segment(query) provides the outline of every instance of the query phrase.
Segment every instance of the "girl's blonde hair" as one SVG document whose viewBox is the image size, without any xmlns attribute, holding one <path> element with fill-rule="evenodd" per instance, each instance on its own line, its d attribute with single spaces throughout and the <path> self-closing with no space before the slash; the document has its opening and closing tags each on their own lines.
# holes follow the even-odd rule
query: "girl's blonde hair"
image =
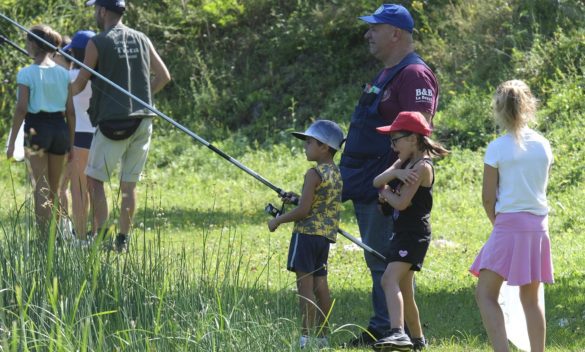
<svg viewBox="0 0 585 352">
<path fill-rule="evenodd" d="M 520 80 L 510 80 L 500 84 L 497 88 L 492 103 L 493 111 L 495 119 L 498 125 L 505 129 L 513 135 L 516 141 L 520 141 L 520 133 L 521 129 L 534 119 L 538 103 L 538 101 L 533 95 L 527 84 Z"/>
<path fill-rule="evenodd" d="M 59 47 L 61 43 L 62 39 L 61 35 L 57 32 L 47 25 L 41 24 L 34 26 L 30 28 L 30 32 L 31 32 L 49 43 L 55 47 Z M 30 34 L 28 34 L 27 39 L 35 43 L 41 51 L 51 53 L 57 51 L 46 44 Z"/>
</svg>

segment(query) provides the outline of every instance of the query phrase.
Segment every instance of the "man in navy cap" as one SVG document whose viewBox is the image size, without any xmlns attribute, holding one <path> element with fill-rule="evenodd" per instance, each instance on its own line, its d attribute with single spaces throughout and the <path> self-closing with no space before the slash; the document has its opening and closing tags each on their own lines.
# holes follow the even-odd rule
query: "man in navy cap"
<svg viewBox="0 0 585 352">
<path fill-rule="evenodd" d="M 375 132 L 377 127 L 391 124 L 400 111 L 420 111 L 430 123 L 436 111 L 438 100 L 438 84 L 434 73 L 414 51 L 413 33 L 414 21 L 408 10 L 401 5 L 391 4 L 382 4 L 372 15 L 359 18 L 370 25 L 365 35 L 371 54 L 383 64 L 383 68 L 377 73 L 373 80 L 366 84 L 352 117 L 343 154 L 340 163 L 340 169 L 343 180 L 343 200 L 352 200 L 361 236 L 364 243 L 381 253 L 387 255 L 393 227 L 392 209 L 381 210 L 378 202 L 378 190 L 372 186 L 373 179 L 397 160 L 397 154 L 392 150 L 389 137 Z M 389 334 L 391 325 L 381 281 L 387 264 L 369 253 L 365 252 L 365 259 L 372 276 L 372 300 L 374 313 L 369 322 L 368 331 L 349 342 L 349 346 L 372 346 L 376 340 Z M 415 346 L 425 346 L 425 340 L 414 340 Z"/>
<path fill-rule="evenodd" d="M 90 148 L 88 164 L 85 172 L 88 177 L 88 184 L 92 208 L 94 212 L 94 230 L 102 234 L 107 226 L 108 209 L 103 182 L 108 181 L 117 164 L 121 163 L 120 178 L 120 190 L 122 196 L 118 229 L 114 244 L 115 250 L 122 251 L 127 249 L 134 212 L 136 208 L 136 194 L 135 187 L 145 164 L 150 144 L 153 113 L 138 101 L 119 91 L 108 82 L 101 79 L 92 79 L 93 94 L 90 101 L 89 114 L 92 125 L 98 127 Z M 152 106 L 152 95 L 161 90 L 170 80 L 170 75 L 164 63 L 145 34 L 125 26 L 121 21 L 126 8 L 125 0 L 89 0 L 86 5 L 95 7 L 95 19 L 101 32 L 90 39 L 86 47 L 84 65 L 97 70 L 104 77 L 128 91 L 134 96 Z M 91 76 L 89 71 L 82 69 L 72 86 L 74 96 L 84 88 Z"/>
</svg>

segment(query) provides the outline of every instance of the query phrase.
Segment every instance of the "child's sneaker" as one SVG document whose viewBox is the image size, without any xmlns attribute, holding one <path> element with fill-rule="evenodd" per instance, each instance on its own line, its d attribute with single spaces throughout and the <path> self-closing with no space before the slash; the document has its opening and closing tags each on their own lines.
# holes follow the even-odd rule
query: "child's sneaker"
<svg viewBox="0 0 585 352">
<path fill-rule="evenodd" d="M 117 253 L 127 252 L 128 249 L 129 237 L 128 235 L 119 233 L 116 237 L 114 243 L 114 248 Z"/>
<path fill-rule="evenodd" d="M 300 349 L 304 349 L 309 343 L 309 336 L 303 335 L 301 335 L 299 341 L 299 343 Z"/>
<path fill-rule="evenodd" d="M 426 340 L 423 335 L 423 337 L 417 338 L 412 338 L 411 341 L 413 344 L 413 350 L 416 351 L 421 351 L 426 348 L 427 348 L 428 345 Z"/>
<path fill-rule="evenodd" d="M 374 343 L 374 350 L 379 351 L 409 351 L 413 348 L 413 344 L 408 336 L 404 332 L 401 328 L 396 328 L 390 330 L 390 335 L 379 340 Z"/>
</svg>

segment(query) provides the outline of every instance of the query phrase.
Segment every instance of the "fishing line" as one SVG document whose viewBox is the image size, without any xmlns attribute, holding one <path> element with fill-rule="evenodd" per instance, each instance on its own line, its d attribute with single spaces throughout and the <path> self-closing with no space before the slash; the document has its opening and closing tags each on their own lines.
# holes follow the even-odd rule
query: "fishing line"
<svg viewBox="0 0 585 352">
<path fill-rule="evenodd" d="M 0 12 L 0 17 L 9 22 L 21 30 L 40 41 L 86 70 L 96 77 L 104 81 L 120 92 L 133 99 L 147 109 L 165 120 L 194 139 L 201 144 L 205 146 L 262 183 L 263 184 L 277 193 L 280 197 L 284 197 L 288 194 L 280 188 L 276 186 L 263 177 L 240 162 L 214 146 L 210 143 L 173 119 L 142 100 L 94 70 L 89 67 L 61 49 L 53 45 L 44 39 L 29 30 L 14 20 Z M 338 232 L 352 242 L 384 262 L 387 259 L 381 254 L 342 229 L 338 229 Z"/>
</svg>

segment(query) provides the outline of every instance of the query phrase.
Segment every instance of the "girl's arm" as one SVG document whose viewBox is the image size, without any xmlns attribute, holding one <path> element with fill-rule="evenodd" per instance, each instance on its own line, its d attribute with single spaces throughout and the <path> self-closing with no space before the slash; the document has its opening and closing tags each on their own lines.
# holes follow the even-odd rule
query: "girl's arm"
<svg viewBox="0 0 585 352">
<path fill-rule="evenodd" d="M 401 164 L 403 162 L 399 159 L 397 159 L 390 167 L 380 174 L 374 178 L 373 182 L 373 186 L 376 188 L 380 188 L 386 185 L 387 183 L 396 178 L 395 172 Z"/>
<path fill-rule="evenodd" d="M 73 85 L 69 84 L 69 91 L 66 104 L 66 108 L 65 113 L 69 130 L 70 143 L 70 147 L 69 160 L 71 160 L 73 155 L 73 149 L 75 133 L 76 125 L 76 119 L 74 107 L 73 103 L 72 86 Z"/>
<path fill-rule="evenodd" d="M 484 163 L 483 185 L 482 188 L 482 201 L 484 209 L 488 218 L 493 225 L 495 221 L 496 214 L 495 211 L 496 198 L 499 177 L 498 173 L 498 169 Z"/>
<path fill-rule="evenodd" d="M 7 150 L 7 158 L 10 159 L 13 157 L 15 140 L 22 124 L 26 116 L 28 109 L 29 93 L 29 89 L 26 85 L 18 84 L 18 97 L 13 117 L 13 121 L 11 133 L 9 142 Z"/>
<path fill-rule="evenodd" d="M 305 179 L 301 196 L 299 200 L 299 205 L 291 211 L 274 218 L 269 221 L 268 226 L 271 232 L 275 231 L 278 227 L 281 224 L 300 220 L 308 216 L 312 204 L 314 199 L 316 189 L 321 182 L 321 179 L 315 169 L 309 169 L 305 175 Z"/>
<path fill-rule="evenodd" d="M 409 183 L 404 183 L 400 189 L 399 193 L 392 192 L 388 187 L 382 190 L 380 194 L 382 198 L 394 208 L 400 211 L 405 209 L 409 206 L 414 195 L 422 183 L 431 184 L 433 175 L 431 166 L 425 162 L 417 164 L 417 166 L 411 170 L 403 170 L 413 172 L 417 175 L 416 180 Z"/>
<path fill-rule="evenodd" d="M 404 162 L 398 159 L 395 163 L 386 170 L 377 176 L 373 181 L 373 186 L 376 188 L 381 188 L 388 184 L 391 181 L 397 178 L 401 180 L 404 184 L 411 184 L 417 181 L 419 175 L 412 169 L 401 169 L 398 167 Z"/>
</svg>

